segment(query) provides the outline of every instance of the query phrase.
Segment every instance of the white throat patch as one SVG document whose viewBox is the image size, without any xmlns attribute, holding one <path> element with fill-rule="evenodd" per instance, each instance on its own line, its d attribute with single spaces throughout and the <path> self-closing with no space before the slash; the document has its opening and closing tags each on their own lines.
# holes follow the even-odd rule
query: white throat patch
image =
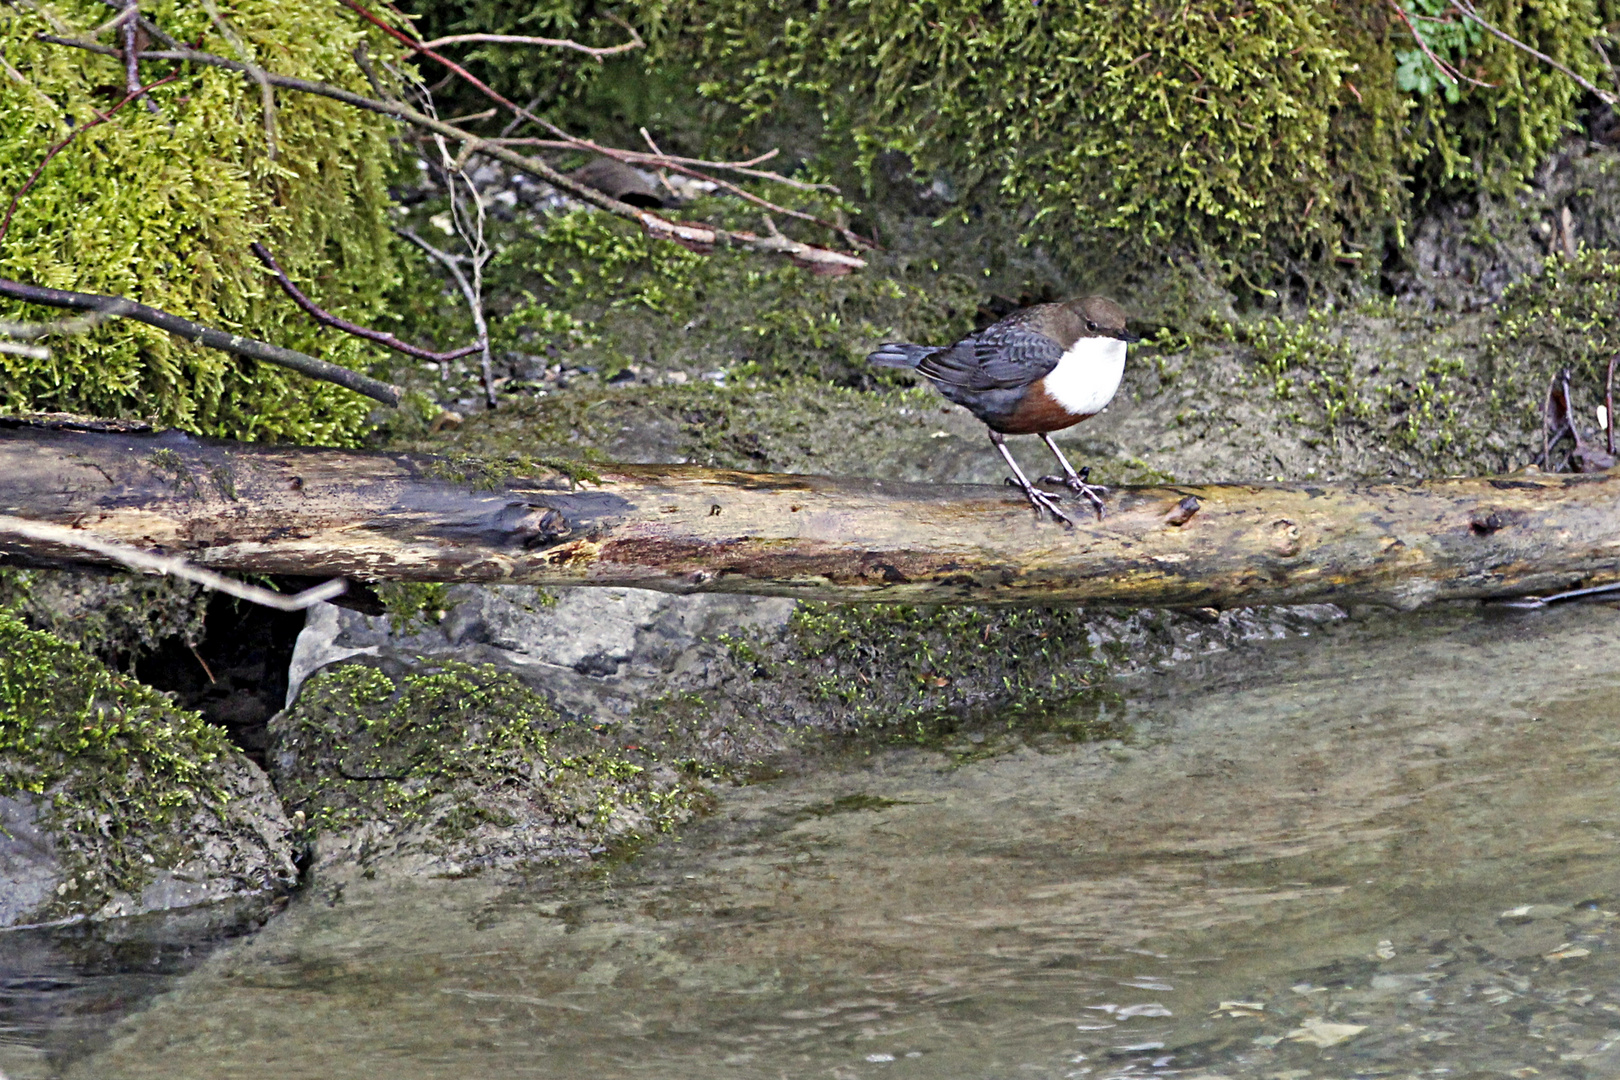
<svg viewBox="0 0 1620 1080">
<path fill-rule="evenodd" d="M 1045 377 L 1043 384 L 1045 390 L 1061 407 L 1073 414 L 1096 414 L 1111 401 L 1121 382 L 1127 349 L 1125 341 L 1109 337 L 1085 337 L 1079 339 L 1062 355 L 1056 368 Z"/>
</svg>

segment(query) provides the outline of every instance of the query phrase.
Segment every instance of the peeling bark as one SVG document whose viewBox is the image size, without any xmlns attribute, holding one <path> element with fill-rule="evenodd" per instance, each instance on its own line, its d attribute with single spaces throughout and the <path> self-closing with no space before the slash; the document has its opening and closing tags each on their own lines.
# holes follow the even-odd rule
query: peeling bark
<svg viewBox="0 0 1620 1080">
<path fill-rule="evenodd" d="M 1135 606 L 1233 606 L 1306 602 L 1376 602 L 1410 608 L 1435 600 L 1515 596 L 1620 581 L 1620 476 L 1518 474 L 1502 477 L 1291 484 L 1179 485 L 1116 489 L 1106 519 L 1070 530 L 1035 520 L 1021 494 L 1011 488 L 761 475 L 695 467 L 613 466 L 580 486 L 544 466 L 206 441 L 177 433 L 53 430 L 23 425 L 0 430 L 0 513 L 93 531 L 97 537 L 180 555 L 214 570 L 360 579 L 630 586 L 677 592 L 738 592 L 845 601 L 1095 603 Z M 56 565 L 102 561 L 93 553 L 0 533 L 0 547 L 12 560 Z"/>
</svg>

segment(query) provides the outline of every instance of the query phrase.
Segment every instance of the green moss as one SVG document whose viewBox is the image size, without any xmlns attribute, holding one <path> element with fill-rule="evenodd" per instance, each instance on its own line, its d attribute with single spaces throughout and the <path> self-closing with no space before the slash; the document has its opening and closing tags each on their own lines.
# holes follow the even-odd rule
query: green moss
<svg viewBox="0 0 1620 1080">
<path fill-rule="evenodd" d="M 137 892 L 156 866 L 175 866 L 191 852 L 185 826 L 200 809 L 220 809 L 223 797 L 213 765 L 231 751 L 225 732 L 174 706 L 167 696 L 100 663 L 79 647 L 44 632 L 31 630 L 12 614 L 0 613 L 0 794 L 37 796 L 46 825 L 57 838 L 69 875 L 57 907 L 64 911 L 93 911 L 116 892 Z"/>
<path fill-rule="evenodd" d="M 448 586 L 442 583 L 416 582 L 383 582 L 373 587 L 387 611 L 390 628 L 395 634 L 406 635 L 413 633 L 430 622 L 437 623 L 442 619 L 448 606 Z"/>
<path fill-rule="evenodd" d="M 807 685 L 810 700 L 846 714 L 841 727 L 929 742 L 955 730 L 966 712 L 992 705 L 1002 719 L 1040 711 L 1055 723 L 1062 719 L 1080 737 L 1096 737 L 1103 729 L 1076 711 L 1063 708 L 1092 691 L 1106 672 L 1106 664 L 1092 654 L 1085 611 L 1071 607 L 1004 608 L 975 606 L 925 608 L 894 604 L 832 605 L 805 603 L 795 609 L 786 646 L 775 658 L 774 673 L 779 678 L 789 669 Z"/>
<path fill-rule="evenodd" d="M 488 665 L 476 666 L 446 660 L 395 676 L 363 663 L 345 664 L 320 672 L 305 685 L 294 708 L 271 724 L 280 757 L 292 760 L 278 769 L 278 788 L 291 809 L 303 811 L 309 835 L 377 822 L 400 827 L 427 821 L 436 840 L 449 845 L 484 827 L 510 827 L 532 812 L 575 828 L 596 841 L 662 831 L 681 818 L 700 793 L 676 783 L 655 781 L 644 766 L 594 744 L 589 734 L 561 723 L 552 707 L 512 676 Z"/>
<path fill-rule="evenodd" d="M 214 68 L 180 68 L 178 78 L 150 92 L 157 112 L 132 102 L 106 123 L 85 131 L 46 167 L 37 184 L 23 197 L 0 250 L 0 274 L 36 284 L 130 297 L 172 313 L 362 369 L 378 355 L 372 346 L 317 327 L 272 285 L 248 245 L 266 241 L 289 274 L 330 311 L 361 322 L 375 322 L 393 272 L 385 180 L 391 158 L 388 122 L 326 98 L 277 92 L 272 149 L 258 87 L 242 75 Z M 161 330 L 115 319 L 83 335 L 53 339 L 48 361 L 0 354 L 0 407 L 136 417 L 217 436 L 353 444 L 364 430 L 370 404 L 356 394 L 285 371 L 185 343 Z M 0 39 L 14 77 L 0 100 L 0 172 L 18 185 L 56 143 L 110 104 L 104 88 L 124 85 L 122 61 L 36 40 L 39 32 L 85 37 L 106 18 L 106 7 L 88 0 L 9 8 Z M 221 0 L 219 11 L 259 61 L 275 71 L 370 93 L 350 54 L 368 35 L 341 9 L 248 0 Z M 173 36 L 218 54 L 237 55 L 201 6 L 161 0 L 141 10 Z M 9 305 L 4 315 L 51 319 L 61 312 Z M 170 72 L 163 64 L 147 64 L 142 74 L 153 81 Z M 373 54 L 388 53 L 381 41 L 370 41 Z"/>
<path fill-rule="evenodd" d="M 1271 318 L 1227 325 L 1229 338 L 1250 348 L 1255 352 L 1255 362 L 1249 373 L 1250 382 L 1269 390 L 1277 401 L 1288 401 L 1298 396 L 1308 398 L 1320 409 L 1323 423 L 1330 428 L 1344 421 L 1367 419 L 1372 409 L 1362 393 L 1362 383 L 1349 342 L 1334 332 L 1333 312 L 1314 308 L 1299 319 Z"/>
<path fill-rule="evenodd" d="M 582 482 L 600 483 L 600 476 L 587 466 L 567 458 L 555 457 L 536 457 L 524 454 L 515 454 L 502 458 L 493 458 L 470 454 L 456 454 L 429 460 L 423 467 L 425 475 L 470 487 L 474 490 L 494 491 L 503 489 L 508 481 L 517 478 L 528 478 L 546 482 L 551 474 L 564 476 L 573 487 Z"/>
<path fill-rule="evenodd" d="M 1418 172 L 1428 190 L 1515 186 L 1572 126 L 1581 93 L 1571 81 L 1494 37 L 1463 31 L 1451 54 L 1472 75 L 1495 86 L 1462 88 L 1452 101 L 1416 81 L 1409 33 L 1384 5 L 1252 0 L 1197 4 L 985 4 L 968 0 L 872 0 L 850 5 L 808 0 L 688 0 L 675 50 L 688 49 L 711 98 L 731 104 L 754 130 L 806 99 L 825 119 L 828 156 L 853 152 L 869 180 L 885 153 L 901 152 L 944 191 L 994 190 L 996 199 L 1025 211 L 1028 234 L 1060 254 L 1083 276 L 1094 277 L 1101 252 L 1132 252 L 1153 262 L 1195 251 L 1264 289 L 1285 269 L 1363 268 L 1408 219 L 1410 173 Z M 1502 28 L 1594 80 L 1604 66 L 1590 40 L 1615 13 L 1601 0 L 1530 6 L 1494 0 L 1479 9 Z M 946 215 L 970 212 L 965 198 Z"/>
<path fill-rule="evenodd" d="M 203 640 L 209 595 L 201 586 L 169 577 L 122 573 L 117 574 L 40 571 L 0 568 L 0 608 L 24 620 L 32 629 L 43 630 L 80 647 L 104 663 L 127 670 L 135 659 L 154 650 L 161 642 L 177 638 L 193 648 Z"/>
<path fill-rule="evenodd" d="M 1547 260 L 1541 274 L 1521 280 L 1506 291 L 1498 309 L 1498 324 L 1486 342 L 1499 397 L 1505 408 L 1518 410 L 1532 403 L 1538 408 L 1548 380 L 1557 368 L 1569 367 L 1587 392 L 1601 393 L 1609 360 L 1620 348 L 1620 252 L 1585 249 L 1572 260 L 1557 255 Z"/>
<path fill-rule="evenodd" d="M 610 376 L 625 371 L 680 372 L 682 378 L 720 371 L 772 380 L 805 376 L 852 386 L 873 386 L 878 378 L 864 361 L 874 342 L 893 339 L 951 341 L 969 329 L 980 299 L 976 285 L 960 275 L 907 266 L 878 255 L 867 272 L 835 278 L 817 277 L 787 263 L 729 249 L 703 256 L 671 243 L 650 240 L 633 224 L 584 208 L 545 216 L 533 224 L 501 225 L 500 252 L 487 271 L 497 350 L 547 365 Z M 457 298 L 443 296 L 441 306 L 416 304 L 408 332 L 426 340 L 458 341 L 472 336 L 467 314 Z M 680 209 L 682 216 L 759 230 L 759 217 L 736 200 L 706 199 Z M 442 206 L 430 201 L 412 211 L 425 221 Z M 412 284 L 410 293 L 437 295 L 439 290 Z M 440 385 L 429 392 L 455 394 Z M 791 205 L 805 199 L 782 195 Z"/>
</svg>

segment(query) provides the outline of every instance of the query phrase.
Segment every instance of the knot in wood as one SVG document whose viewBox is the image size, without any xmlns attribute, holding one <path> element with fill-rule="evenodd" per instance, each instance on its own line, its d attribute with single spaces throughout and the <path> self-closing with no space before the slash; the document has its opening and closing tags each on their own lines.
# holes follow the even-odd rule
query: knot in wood
<svg viewBox="0 0 1620 1080">
<path fill-rule="evenodd" d="M 1289 519 L 1279 519 L 1274 521 L 1271 528 L 1272 534 L 1270 545 L 1272 551 L 1277 555 L 1284 557 L 1293 557 L 1301 551 L 1301 528 Z"/>
<path fill-rule="evenodd" d="M 1173 507 L 1164 522 L 1169 526 L 1179 527 L 1190 521 L 1200 508 L 1201 504 L 1195 496 L 1188 495 Z"/>
<path fill-rule="evenodd" d="M 554 507 L 526 504 L 511 504 L 502 515 L 503 522 L 512 538 L 526 548 L 531 548 L 563 539 L 571 534 L 572 528 L 565 514 Z"/>
</svg>

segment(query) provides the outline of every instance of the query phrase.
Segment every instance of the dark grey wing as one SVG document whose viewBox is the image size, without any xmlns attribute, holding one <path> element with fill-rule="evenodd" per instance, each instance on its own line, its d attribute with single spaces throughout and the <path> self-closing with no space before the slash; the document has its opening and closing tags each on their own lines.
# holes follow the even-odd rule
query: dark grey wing
<svg viewBox="0 0 1620 1080">
<path fill-rule="evenodd" d="M 982 391 L 1022 387 L 1042 378 L 1056 367 L 1063 352 L 1062 347 L 1049 337 L 1031 330 L 1020 321 L 1008 319 L 925 358 L 917 366 L 917 370 L 943 387 L 955 387 L 970 391 Z"/>
</svg>

